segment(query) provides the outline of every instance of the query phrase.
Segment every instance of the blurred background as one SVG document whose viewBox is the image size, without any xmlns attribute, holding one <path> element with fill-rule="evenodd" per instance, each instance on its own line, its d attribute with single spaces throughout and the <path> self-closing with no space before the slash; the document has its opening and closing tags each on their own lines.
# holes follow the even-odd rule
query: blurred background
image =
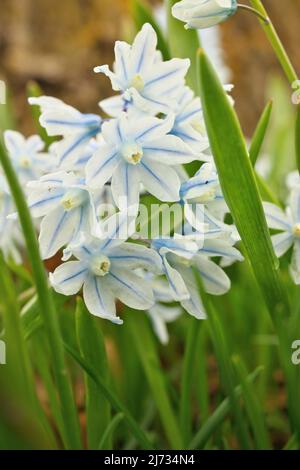
<svg viewBox="0 0 300 470">
<path fill-rule="evenodd" d="M 97 112 L 97 102 L 110 93 L 110 83 L 104 77 L 94 76 L 93 66 L 107 63 L 111 64 L 113 60 L 113 44 L 116 39 L 130 38 L 132 34 L 130 11 L 130 0 L 1 0 L 0 29 L 0 79 L 5 80 L 11 90 L 13 106 L 19 127 L 25 132 L 32 132 L 26 100 L 26 85 L 29 80 L 35 80 L 40 84 L 45 93 L 59 97 L 85 112 Z M 238 112 L 247 135 L 251 135 L 265 101 L 271 93 L 268 83 L 270 79 L 280 72 L 276 59 L 255 17 L 241 10 L 236 18 L 225 23 L 220 29 L 220 44 L 224 51 L 224 60 L 229 69 L 228 80 L 235 85 L 234 95 Z M 300 58 L 298 34 L 298 16 L 300 0 L 264 0 L 265 4 L 297 69 L 300 70 Z M 163 0 L 145 0 L 146 3 L 159 7 Z"/>
</svg>

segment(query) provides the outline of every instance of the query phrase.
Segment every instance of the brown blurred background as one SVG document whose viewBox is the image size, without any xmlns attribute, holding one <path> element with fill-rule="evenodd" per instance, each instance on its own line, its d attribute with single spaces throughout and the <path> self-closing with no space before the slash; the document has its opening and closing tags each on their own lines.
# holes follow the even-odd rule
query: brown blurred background
<svg viewBox="0 0 300 470">
<path fill-rule="evenodd" d="M 110 93 L 109 82 L 104 78 L 93 75 L 93 66 L 113 62 L 113 42 L 123 37 L 130 24 L 129 6 L 130 0 L 1 0 L 0 19 L 0 79 L 4 79 L 12 91 L 14 108 L 20 127 L 26 132 L 31 132 L 31 127 L 26 100 L 26 83 L 31 79 L 36 80 L 47 94 L 53 95 L 61 98 L 85 112 L 97 111 L 97 102 Z M 244 128 L 248 135 L 252 131 L 266 99 L 265 85 L 270 76 L 280 72 L 276 59 L 258 23 L 253 15 L 240 11 L 236 17 L 222 25 L 222 38 L 227 64 L 232 71 L 232 81 L 235 85 L 234 94 L 238 111 Z M 298 30 L 300 17 L 300 0 L 263 0 L 297 69 L 300 70 L 300 58 Z M 160 1 L 148 0 L 148 3 L 160 3 Z"/>
</svg>

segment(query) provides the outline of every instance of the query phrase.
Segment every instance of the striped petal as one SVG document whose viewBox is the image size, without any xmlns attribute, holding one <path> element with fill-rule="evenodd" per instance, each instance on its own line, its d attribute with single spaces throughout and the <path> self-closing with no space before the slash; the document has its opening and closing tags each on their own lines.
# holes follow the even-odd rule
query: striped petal
<svg viewBox="0 0 300 470">
<path fill-rule="evenodd" d="M 144 157 L 146 157 L 152 161 L 162 163 L 166 165 L 176 165 L 189 163 L 196 160 L 196 156 L 189 146 L 184 143 L 183 140 L 178 137 L 172 135 L 168 135 L 143 145 Z"/>
<path fill-rule="evenodd" d="M 229 258 L 235 260 L 242 261 L 244 258 L 238 249 L 231 245 L 228 241 L 220 239 L 208 239 L 204 241 L 204 245 L 201 249 L 201 253 L 211 257 L 217 256 Z"/>
<path fill-rule="evenodd" d="M 125 241 L 132 236 L 135 231 L 135 227 L 136 213 L 130 213 L 130 211 L 122 211 L 113 215 L 104 221 L 101 225 L 101 230 L 103 234 L 103 238 L 98 240 L 98 246 L 100 250 L 110 253 L 114 249 Z"/>
<path fill-rule="evenodd" d="M 57 207 L 61 199 L 65 193 L 65 189 L 60 187 L 49 187 L 51 188 L 39 189 L 30 191 L 28 198 L 28 202 L 29 208 L 33 217 L 40 217 L 48 214 Z"/>
<path fill-rule="evenodd" d="M 268 202 L 264 202 L 263 204 L 267 222 L 269 227 L 273 229 L 284 230 L 290 230 L 291 226 L 291 223 L 287 216 L 283 211 L 283 210 L 274 204 Z"/>
<path fill-rule="evenodd" d="M 68 244 L 72 239 L 75 230 L 78 225 L 80 217 L 80 212 L 77 208 L 70 211 L 65 211 L 63 207 L 59 206 L 50 213 L 45 216 L 42 221 L 41 224 L 39 239 L 41 254 L 43 259 L 47 259 L 55 255 L 59 249 Z"/>
<path fill-rule="evenodd" d="M 123 322 L 116 314 L 116 309 L 114 297 L 109 287 L 109 284 L 106 277 L 97 277 L 90 274 L 86 280 L 84 284 L 83 291 L 83 295 L 86 306 L 90 313 L 98 317 L 109 320 L 116 324 L 122 324 Z"/>
<path fill-rule="evenodd" d="M 151 71 L 147 75 L 147 81 L 144 88 L 143 92 L 143 96 L 161 96 L 167 94 L 172 97 L 172 92 L 175 87 L 179 84 L 184 82 L 184 78 L 190 66 L 190 59 L 175 59 L 177 58 L 171 60 L 157 64 L 156 66 L 152 67 Z"/>
<path fill-rule="evenodd" d="M 173 296 L 174 301 L 182 301 L 188 299 L 190 295 L 187 288 L 185 283 L 180 273 L 174 268 L 170 264 L 167 258 L 167 255 L 164 255 L 162 259 L 163 259 L 163 263 L 164 271 L 170 286 Z"/>
<path fill-rule="evenodd" d="M 131 131 L 133 136 L 136 141 L 143 144 L 146 148 L 148 146 L 144 144 L 150 143 L 154 140 L 162 138 L 171 131 L 174 121 L 174 114 L 170 114 L 164 119 L 160 119 L 153 117 L 144 117 L 136 121 L 133 125 Z"/>
<path fill-rule="evenodd" d="M 54 272 L 49 275 L 50 282 L 55 291 L 64 295 L 73 295 L 79 292 L 88 273 L 87 267 L 80 261 L 69 261 L 69 262 L 61 264 Z"/>
<path fill-rule="evenodd" d="M 115 248 L 110 254 L 109 259 L 113 262 L 113 266 L 130 269 L 144 268 L 154 272 L 158 273 L 162 272 L 162 266 L 161 257 L 153 250 L 148 248 L 143 245 L 127 242 L 129 243 L 124 243 L 119 247 Z"/>
<path fill-rule="evenodd" d="M 86 179 L 88 185 L 94 188 L 99 188 L 103 187 L 106 182 L 110 179 L 118 164 L 119 160 L 118 153 L 115 147 L 108 145 L 102 145 L 94 154 L 88 162 L 86 168 Z"/>
<path fill-rule="evenodd" d="M 143 74 L 151 68 L 156 56 L 157 37 L 155 32 L 151 25 L 146 23 L 141 30 L 136 36 L 131 49 L 131 75 L 132 77 L 137 74 Z"/>
<path fill-rule="evenodd" d="M 48 135 L 54 136 L 61 135 L 65 136 L 68 135 L 76 135 L 80 133 L 83 133 L 92 128 L 98 131 L 100 130 L 101 119 L 99 116 L 91 114 L 82 114 L 74 109 L 73 113 L 70 109 L 61 108 L 49 111 L 42 114 L 40 120 L 41 124 L 47 131 Z"/>
<path fill-rule="evenodd" d="M 216 264 L 210 260 L 201 255 L 196 255 L 194 258 L 194 263 L 200 274 L 202 278 L 205 289 L 209 294 L 216 295 L 222 295 L 226 293 L 230 288 L 231 283 L 229 278 L 225 272 Z"/>
<path fill-rule="evenodd" d="M 294 240 L 294 239 L 293 235 L 289 232 L 285 232 L 278 234 L 274 235 L 271 237 L 275 253 L 277 257 L 280 257 L 286 253 L 292 245 Z"/>
<path fill-rule="evenodd" d="M 150 159 L 143 158 L 138 166 L 140 180 L 148 191 L 160 200 L 164 202 L 171 201 L 179 201 L 180 180 L 175 170 L 171 168 L 166 169 L 165 165 L 148 160 Z"/>
<path fill-rule="evenodd" d="M 124 77 L 120 77 L 109 69 L 108 65 L 101 65 L 103 66 L 98 66 L 94 68 L 94 72 L 97 73 L 102 73 L 107 76 L 110 80 L 112 85 L 112 89 L 115 91 L 119 91 L 127 89 L 126 88 L 126 84 L 123 78 Z"/>
<path fill-rule="evenodd" d="M 114 201 L 117 206 L 120 210 L 125 209 L 131 207 L 138 211 L 139 197 L 140 186 L 139 177 L 139 173 L 136 166 L 128 164 L 124 161 L 121 160 L 118 165 L 113 174 L 111 188 Z"/>
<path fill-rule="evenodd" d="M 198 319 L 206 319 L 206 314 L 201 298 L 199 294 L 199 290 L 192 270 L 182 265 L 178 265 L 178 270 L 185 281 L 189 294 L 189 298 L 180 302 L 182 306 L 189 314 Z"/>
<path fill-rule="evenodd" d="M 115 267 L 109 271 L 108 280 L 109 284 L 116 297 L 126 305 L 132 308 L 140 310 L 146 310 L 154 305 L 154 296 L 151 288 L 151 284 L 134 273 L 128 269 L 116 268 Z"/>
</svg>

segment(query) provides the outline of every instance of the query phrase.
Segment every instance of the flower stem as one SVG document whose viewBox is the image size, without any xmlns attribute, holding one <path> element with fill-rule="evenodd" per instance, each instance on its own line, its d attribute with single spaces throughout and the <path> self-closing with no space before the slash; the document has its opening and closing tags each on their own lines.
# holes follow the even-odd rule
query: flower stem
<svg viewBox="0 0 300 470">
<path fill-rule="evenodd" d="M 69 382 L 65 363 L 63 345 L 60 329 L 51 292 L 48 288 L 47 279 L 43 263 L 40 257 L 38 243 L 28 207 L 21 187 L 10 160 L 3 146 L 2 142 L 0 142 L 0 160 L 16 205 L 26 244 L 31 265 L 39 301 L 40 309 L 40 313 L 43 318 L 46 332 L 47 333 L 52 355 L 52 365 L 57 385 L 61 406 L 64 428 L 64 442 L 67 448 L 72 449 L 77 449 L 81 447 L 78 419 L 76 413 L 70 382 Z"/>
<path fill-rule="evenodd" d="M 252 13 L 259 17 L 265 24 L 269 24 L 270 21 L 269 18 L 263 15 L 257 10 L 249 6 L 242 4 L 237 4 L 237 6 L 239 9 L 243 9 Z"/>
<path fill-rule="evenodd" d="M 264 18 L 268 18 L 269 20 L 267 24 L 262 20 L 261 21 L 262 27 L 265 32 L 274 51 L 288 79 L 291 85 L 299 79 L 296 72 L 281 41 L 272 22 L 269 18 L 267 12 L 262 3 L 261 0 L 250 0 L 252 5 Z"/>
</svg>

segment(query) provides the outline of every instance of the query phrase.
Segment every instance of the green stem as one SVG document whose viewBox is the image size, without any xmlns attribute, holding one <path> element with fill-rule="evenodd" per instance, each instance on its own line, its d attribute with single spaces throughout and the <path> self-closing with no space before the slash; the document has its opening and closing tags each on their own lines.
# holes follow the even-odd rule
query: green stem
<svg viewBox="0 0 300 470">
<path fill-rule="evenodd" d="M 52 365 L 59 393 L 65 430 L 64 441 L 67 448 L 77 449 L 81 447 L 80 438 L 79 425 L 70 383 L 68 377 L 65 363 L 62 339 L 59 325 L 51 292 L 48 288 L 47 278 L 43 263 L 40 257 L 38 243 L 34 227 L 26 201 L 21 187 L 10 160 L 3 146 L 2 142 L 0 142 L 0 160 L 16 205 L 26 244 L 31 265 L 39 301 L 41 315 L 44 321 L 45 329 L 47 333 L 52 355 Z"/>
<path fill-rule="evenodd" d="M 155 402 L 159 412 L 162 424 L 169 442 L 173 449 L 182 449 L 183 445 L 178 423 L 171 404 L 166 388 L 166 383 L 161 368 L 160 362 L 146 318 L 143 312 L 136 312 L 126 309 L 128 313 L 126 316 L 126 321 L 132 335 L 133 341 L 136 347 L 138 353 Z"/>
<path fill-rule="evenodd" d="M 296 72 L 281 41 L 273 24 L 269 17 L 267 12 L 260 0 L 250 0 L 253 7 L 264 17 L 269 19 L 269 23 L 266 23 L 262 20 L 260 20 L 263 29 L 266 34 L 269 41 L 289 81 L 291 85 L 299 79 Z"/>
<path fill-rule="evenodd" d="M 181 385 L 180 414 L 180 425 L 184 439 L 184 444 L 187 445 L 191 438 L 192 425 L 191 406 L 191 390 L 193 381 L 193 377 L 195 354 L 201 321 L 199 319 L 191 318 L 187 338 L 187 343 L 183 363 L 183 367 Z"/>
</svg>

